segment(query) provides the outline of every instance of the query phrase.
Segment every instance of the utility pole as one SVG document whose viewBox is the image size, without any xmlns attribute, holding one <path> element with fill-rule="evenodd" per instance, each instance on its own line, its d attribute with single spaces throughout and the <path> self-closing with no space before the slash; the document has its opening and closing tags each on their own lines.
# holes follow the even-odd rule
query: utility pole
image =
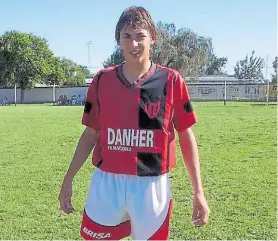
<svg viewBox="0 0 278 241">
<path fill-rule="evenodd" d="M 89 72 L 91 69 L 91 67 L 90 64 L 91 66 L 90 61 L 90 46 L 92 43 L 92 41 L 88 41 L 87 43 L 88 47 L 88 66 Z"/>
<path fill-rule="evenodd" d="M 267 81 L 267 97 L 266 95 L 267 102 L 267 106 L 269 103 L 269 91 L 270 85 L 269 87 L 270 83 L 270 79 L 268 77 L 268 53 L 266 56 L 266 62 L 265 66 L 266 64 L 265 71 L 265 78 Z"/>
</svg>

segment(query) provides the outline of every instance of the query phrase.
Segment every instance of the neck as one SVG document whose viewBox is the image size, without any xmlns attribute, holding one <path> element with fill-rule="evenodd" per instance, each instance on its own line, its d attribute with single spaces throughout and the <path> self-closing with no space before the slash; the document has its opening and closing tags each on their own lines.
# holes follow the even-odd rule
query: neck
<svg viewBox="0 0 278 241">
<path fill-rule="evenodd" d="M 149 71 L 151 65 L 151 61 L 148 59 L 147 61 L 143 61 L 140 63 L 136 64 L 128 62 L 125 62 L 123 66 L 123 71 L 125 76 L 128 81 L 132 83 L 132 82 L 136 81 L 140 78 L 146 73 Z"/>
</svg>

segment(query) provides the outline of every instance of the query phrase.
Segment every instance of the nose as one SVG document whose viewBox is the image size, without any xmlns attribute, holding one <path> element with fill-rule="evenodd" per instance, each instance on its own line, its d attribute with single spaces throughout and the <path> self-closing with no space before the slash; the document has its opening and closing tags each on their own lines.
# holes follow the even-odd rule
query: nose
<svg viewBox="0 0 278 241">
<path fill-rule="evenodd" d="M 138 42 L 136 40 L 132 40 L 132 45 L 133 47 L 137 47 L 138 46 Z"/>
</svg>

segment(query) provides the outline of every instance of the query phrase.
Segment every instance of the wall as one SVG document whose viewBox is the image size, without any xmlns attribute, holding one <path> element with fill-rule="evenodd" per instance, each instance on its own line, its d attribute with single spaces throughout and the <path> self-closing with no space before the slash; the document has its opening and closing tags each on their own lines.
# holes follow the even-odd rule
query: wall
<svg viewBox="0 0 278 241">
<path fill-rule="evenodd" d="M 240 85 L 232 84 L 228 84 L 227 87 L 227 100 L 238 100 L 261 101 L 266 101 L 266 93 L 267 85 L 257 84 Z M 224 100 L 224 88 L 225 88 L 223 84 L 188 84 L 188 88 L 192 101 L 205 101 L 209 100 L 213 101 L 220 100 Z M 73 88 L 55 87 L 55 96 L 56 94 L 55 102 L 61 104 L 76 104 L 77 101 L 79 105 L 84 103 L 84 99 L 87 93 L 88 87 L 71 87 Z M 24 90 L 24 99 L 22 103 L 53 103 L 53 87 L 41 87 L 30 90 Z M 7 97 L 9 103 L 14 103 L 14 89 L 0 89 L 0 102 L 4 100 L 5 97 Z M 275 101 L 277 100 L 277 85 L 270 85 L 270 100 Z M 17 102 L 20 103 L 21 95 L 22 93 L 20 89 L 17 89 Z"/>
<path fill-rule="evenodd" d="M 22 103 L 52 103 L 53 101 L 53 88 L 51 87 L 42 87 L 38 88 L 35 88 L 31 90 L 24 90 L 24 98 Z M 79 95 L 83 98 L 85 97 L 87 93 L 88 87 L 74 87 L 64 88 L 56 87 L 55 90 L 56 103 L 58 101 L 61 95 L 66 96 L 69 101 L 74 95 L 78 96 Z M 14 103 L 14 89 L 0 89 L 0 101 L 2 100 L 3 101 L 5 97 L 7 97 L 9 102 L 10 103 Z M 19 89 L 17 89 L 17 103 L 21 103 L 20 102 L 22 91 Z"/>
<path fill-rule="evenodd" d="M 266 96 L 266 85 L 253 85 L 255 84 L 243 85 L 229 84 L 226 88 L 226 92 L 227 100 L 251 100 L 256 101 L 263 100 Z M 197 84 L 193 85 L 189 85 L 188 87 L 190 95 L 193 100 L 224 100 L 225 92 L 225 86 L 221 84 L 221 85 L 217 84 L 209 85 L 205 84 L 201 84 L 195 85 Z"/>
</svg>

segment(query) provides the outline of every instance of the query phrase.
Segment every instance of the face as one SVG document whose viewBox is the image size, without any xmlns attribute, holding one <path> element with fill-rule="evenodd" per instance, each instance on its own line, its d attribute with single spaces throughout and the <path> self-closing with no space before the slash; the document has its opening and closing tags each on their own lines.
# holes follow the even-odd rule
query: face
<svg viewBox="0 0 278 241">
<path fill-rule="evenodd" d="M 137 63 L 139 62 L 140 63 L 147 60 L 148 62 L 151 47 L 154 43 L 154 41 L 151 36 L 148 30 L 144 29 L 145 28 L 138 27 L 135 29 L 131 27 L 133 26 L 128 25 L 130 26 L 125 26 L 121 29 L 120 34 L 120 46 L 122 47 L 124 56 L 126 61 Z"/>
</svg>

